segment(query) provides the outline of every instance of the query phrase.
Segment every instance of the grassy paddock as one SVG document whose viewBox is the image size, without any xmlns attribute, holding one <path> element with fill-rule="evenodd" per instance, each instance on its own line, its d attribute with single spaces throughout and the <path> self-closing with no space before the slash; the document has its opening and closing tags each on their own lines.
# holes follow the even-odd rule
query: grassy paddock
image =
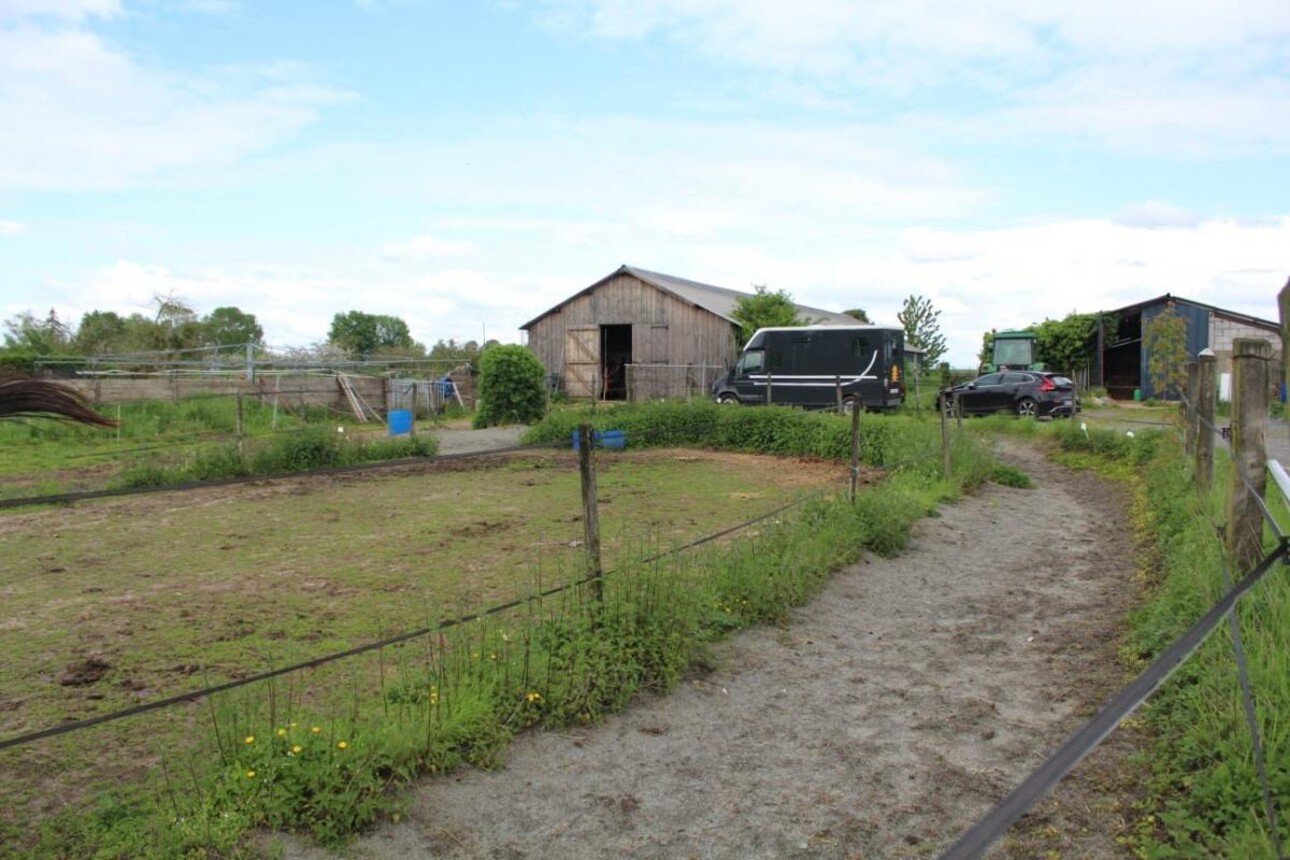
<svg viewBox="0 0 1290 860">
<path fill-rule="evenodd" d="M 431 456 L 436 452 L 435 439 L 425 435 L 409 438 L 366 440 L 351 438 L 362 425 L 355 425 L 351 416 L 336 416 L 323 406 L 298 407 L 288 414 L 254 398 L 243 398 L 242 445 L 237 444 L 236 399 L 228 396 L 200 396 L 176 402 L 152 401 L 124 404 L 118 409 L 103 410 L 108 417 L 121 419 L 118 429 L 93 428 L 39 419 L 20 422 L 0 422 L 0 497 L 15 497 L 115 487 L 150 486 L 343 465 L 416 456 Z"/>
<path fill-rule="evenodd" d="M 815 593 L 831 571 L 867 550 L 889 555 L 904 549 L 912 522 L 992 472 L 988 457 L 968 440 L 955 447 L 956 481 L 937 475 L 938 457 L 907 463 L 851 502 L 822 496 L 725 542 L 645 564 L 631 562 L 712 526 L 768 509 L 787 493 L 806 489 L 801 473 L 821 468 L 841 478 L 841 465 L 759 460 L 740 473 L 730 455 L 680 456 L 670 478 L 643 465 L 636 481 L 613 477 L 633 461 L 602 457 L 602 519 L 656 523 L 652 532 L 623 532 L 601 604 L 581 585 L 490 620 L 448 628 L 436 636 L 175 709 L 3 754 L 7 779 L 38 772 L 43 782 L 22 784 L 1 842 L 36 857 L 254 856 L 256 827 L 300 831 L 329 844 L 397 809 L 396 787 L 418 774 L 440 773 L 466 761 L 486 766 L 500 763 L 509 737 L 530 726 L 593 723 L 641 690 L 666 690 L 704 653 L 705 643 L 732 630 L 778 618 Z M 467 596 L 492 579 L 484 603 L 521 592 L 499 584 L 506 576 L 532 590 L 578 577 L 582 562 L 569 537 L 576 534 L 576 477 L 567 454 L 568 468 L 508 466 L 494 500 L 480 496 L 493 481 L 474 471 L 455 494 L 436 481 L 415 496 L 417 516 L 405 527 L 386 505 L 370 512 L 371 523 L 348 523 L 358 508 L 324 495 L 311 515 L 307 497 L 228 507 L 247 522 L 223 519 L 218 504 L 194 506 L 213 545 L 201 558 L 228 556 L 242 573 L 231 582 L 207 569 L 185 583 L 150 580 L 185 568 L 181 554 L 163 566 L 145 564 L 137 535 L 96 515 L 80 523 L 88 542 L 60 573 L 94 577 L 94 567 L 113 572 L 108 584 L 63 589 L 74 601 L 31 598 L 28 606 L 90 617 L 71 623 L 50 619 L 17 633 L 12 652 L 34 667 L 91 632 L 111 637 L 108 619 L 144 594 L 165 604 L 138 614 L 116 660 L 141 652 L 153 655 L 127 674 L 113 661 L 100 699 L 88 699 L 73 687 L 70 700 L 82 708 L 115 707 L 133 698 L 153 699 L 171 666 L 192 677 L 164 681 L 182 687 L 232 673 L 249 656 L 276 665 L 451 615 L 453 583 Z M 546 534 L 563 547 L 538 569 L 517 565 L 488 574 L 479 564 L 500 548 L 531 550 L 521 510 L 554 508 L 532 496 L 558 471 L 568 483 L 560 495 L 570 503 Z M 318 561 L 276 559 L 251 537 L 266 531 L 294 535 L 294 548 L 317 542 Z M 53 788 L 60 778 L 81 786 L 91 775 L 117 786 L 60 811 Z M 179 551 L 188 533 L 174 511 L 159 503 L 151 512 L 165 545 Z M 40 539 L 59 511 L 28 515 L 32 538 L 22 570 L 49 562 Z M 405 531 L 424 542 L 429 527 L 439 554 L 408 561 L 391 545 Z M 393 568 L 392 585 L 428 568 L 439 572 L 439 582 L 383 592 L 381 578 Z M 464 518 L 459 526 L 433 521 L 427 496 L 441 493 L 444 509 Z M 174 656 L 177 645 L 201 637 L 195 672 Z M 111 564 L 92 563 L 105 535 L 121 545 Z M 323 522 L 326 540 L 302 541 L 298 530 L 309 519 Z M 41 712 L 43 720 L 69 711 L 66 702 Z M 913 422 L 889 450 L 906 450 Z M 38 632 L 66 639 L 41 645 L 30 638 Z M 131 578 L 116 565 L 133 559 L 138 572 Z M 39 701 L 41 685 L 32 680 L 24 695 Z M 311 592 L 323 603 L 312 609 L 300 600 Z M 9 673 L 2 687 L 8 696 L 16 678 Z"/>
</svg>

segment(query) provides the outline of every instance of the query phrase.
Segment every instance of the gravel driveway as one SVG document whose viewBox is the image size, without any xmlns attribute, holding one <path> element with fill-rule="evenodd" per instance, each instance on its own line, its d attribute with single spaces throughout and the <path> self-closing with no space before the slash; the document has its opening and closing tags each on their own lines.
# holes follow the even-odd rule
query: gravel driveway
<svg viewBox="0 0 1290 860">
<path fill-rule="evenodd" d="M 386 823 L 338 853 L 292 845 L 288 858 L 854 858 L 935 856 L 1039 763 L 1124 681 L 1114 655 L 1122 617 L 1134 597 L 1135 548 L 1128 533 L 1125 493 L 1091 475 L 1066 472 L 1021 443 L 1008 442 L 1002 457 L 1028 472 L 1037 484 L 1031 491 L 991 486 L 918 525 L 910 551 L 896 560 L 864 560 L 836 576 L 823 594 L 781 627 L 749 631 L 717 645 L 717 670 L 689 679 L 668 697 L 644 696 L 626 712 L 588 729 L 530 733 L 515 741 L 504 769 L 493 772 L 470 770 L 420 783 L 400 824 Z M 1125 857 L 1113 838 L 1125 823 L 1119 805 L 1127 787 L 1111 789 L 1124 732 L 1072 775 L 1002 850 L 1006 856 Z"/>
</svg>

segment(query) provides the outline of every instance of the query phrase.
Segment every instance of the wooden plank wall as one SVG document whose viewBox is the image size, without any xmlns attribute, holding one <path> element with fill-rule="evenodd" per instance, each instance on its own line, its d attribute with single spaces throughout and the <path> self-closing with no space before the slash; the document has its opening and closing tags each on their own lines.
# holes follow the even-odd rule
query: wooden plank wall
<svg viewBox="0 0 1290 860">
<path fill-rule="evenodd" d="M 215 378 L 175 376 L 77 378 L 65 381 L 82 392 L 91 402 L 100 405 L 149 400 L 181 400 L 185 398 L 206 395 L 232 395 L 239 391 L 271 401 L 276 388 L 284 393 L 278 395 L 290 406 L 304 404 L 325 406 L 347 412 L 350 408 L 335 377 L 311 375 L 273 377 L 262 377 L 252 382 L 240 377 Z M 383 412 L 386 408 L 386 387 L 384 378 L 349 376 L 351 387 L 368 405 Z"/>
<path fill-rule="evenodd" d="M 569 327 L 632 324 L 633 362 L 641 363 L 730 366 L 736 357 L 734 330 L 730 323 L 707 310 L 693 306 L 630 275 L 622 274 L 610 279 L 589 293 L 578 296 L 558 310 L 535 322 L 529 330 L 528 344 L 549 372 L 562 372 L 564 364 L 565 333 Z"/>
</svg>

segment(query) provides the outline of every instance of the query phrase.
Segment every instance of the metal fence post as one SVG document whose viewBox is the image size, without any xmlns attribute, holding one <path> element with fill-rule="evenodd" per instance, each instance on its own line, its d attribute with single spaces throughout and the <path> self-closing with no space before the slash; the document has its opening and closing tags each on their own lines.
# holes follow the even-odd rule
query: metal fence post
<svg viewBox="0 0 1290 860">
<path fill-rule="evenodd" d="M 1197 413 L 1196 418 L 1198 429 L 1195 448 L 1195 474 L 1198 487 L 1204 491 L 1212 486 L 1213 475 L 1216 393 L 1216 357 L 1212 350 L 1204 349 L 1198 356 Z"/>
<path fill-rule="evenodd" d="M 837 409 L 839 413 L 843 413 L 843 399 L 841 378 L 840 375 L 835 375 L 836 401 Z"/>
<path fill-rule="evenodd" d="M 584 423 L 579 426 L 579 460 L 582 496 L 584 529 L 588 571 L 592 595 L 598 602 L 603 602 L 603 573 L 601 561 L 596 479 L 592 456 L 593 433 L 591 425 Z"/>
<path fill-rule="evenodd" d="M 768 372 L 767 375 L 766 400 L 766 405 L 772 405 L 773 401 L 773 374 Z"/>
<path fill-rule="evenodd" d="M 1248 571 L 1258 563 L 1262 555 L 1263 518 L 1257 497 L 1262 498 L 1266 484 L 1266 435 L 1268 423 L 1268 379 L 1272 348 L 1267 341 L 1255 338 L 1236 338 L 1233 343 L 1233 394 L 1231 430 L 1233 450 L 1233 470 L 1227 509 L 1226 545 L 1233 564 L 1241 571 Z"/>
</svg>

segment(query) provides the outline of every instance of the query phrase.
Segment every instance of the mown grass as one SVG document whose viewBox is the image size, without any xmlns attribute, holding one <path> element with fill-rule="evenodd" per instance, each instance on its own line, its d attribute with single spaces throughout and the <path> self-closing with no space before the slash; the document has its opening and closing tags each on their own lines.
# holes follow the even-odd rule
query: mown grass
<svg viewBox="0 0 1290 860">
<path fill-rule="evenodd" d="M 129 750 L 112 758 L 118 789 L 100 794 L 92 808 L 38 808 L 46 823 L 21 850 L 31 856 L 254 856 L 259 849 L 249 834 L 258 827 L 297 831 L 331 843 L 397 809 L 395 789 L 416 774 L 439 773 L 466 761 L 486 766 L 500 763 L 509 737 L 529 726 L 590 723 L 623 706 L 640 690 L 667 690 L 703 653 L 705 643 L 734 629 L 779 618 L 815 593 L 831 572 L 866 549 L 889 555 L 903 550 L 914 521 L 991 473 L 992 464 L 981 448 L 966 441 L 955 448 L 955 479 L 939 475 L 939 456 L 910 459 L 881 483 L 863 488 L 854 504 L 839 496 L 817 498 L 724 543 L 645 563 L 630 563 L 679 539 L 665 528 L 626 537 L 600 603 L 581 585 L 495 618 L 452 627 L 409 644 L 130 722 L 117 723 L 8 754 L 10 766 L 61 778 L 81 779 L 90 771 L 86 758 Z M 317 567 L 294 559 L 286 570 L 243 531 L 206 511 L 203 518 L 250 574 L 221 592 L 219 577 L 199 576 L 209 585 L 160 583 L 155 595 L 172 601 L 172 615 L 141 614 L 129 642 L 153 634 L 166 648 L 154 649 L 152 668 L 164 667 L 179 627 L 207 628 L 206 619 L 218 618 L 229 632 L 279 631 L 286 635 L 250 638 L 249 652 L 279 664 L 291 657 L 299 630 L 318 629 L 324 637 L 305 644 L 321 649 L 375 632 L 391 632 L 415 614 L 425 624 L 444 617 L 450 600 L 418 598 L 420 583 L 382 605 L 368 602 L 382 571 L 398 557 L 379 550 L 398 522 L 387 507 L 372 516 L 387 520 L 367 540 L 342 526 L 351 508 L 340 507 L 325 519 L 325 530 L 343 532 L 319 547 Z M 481 585 L 482 532 L 505 534 L 517 545 L 505 507 L 524 504 L 518 487 L 550 470 L 540 468 L 500 483 L 508 499 L 470 508 L 482 480 L 445 500 L 468 517 L 465 532 L 437 529 L 444 577 L 468 591 Z M 702 509 L 750 514 L 749 505 L 714 504 L 705 491 L 729 478 L 730 462 L 705 475 L 692 459 L 671 478 L 685 487 L 690 507 L 673 497 L 652 506 L 692 530 Z M 639 495 L 665 480 L 644 468 L 638 482 L 613 483 L 614 466 L 601 474 L 602 513 L 641 523 L 651 506 Z M 569 546 L 524 573 L 532 588 L 570 581 L 584 570 L 577 549 Z M 326 617 L 291 602 L 315 578 L 338 588 L 325 596 Z M 250 516 L 263 530 L 291 532 L 281 498 Z M 184 565 L 179 557 L 170 565 L 142 566 L 118 598 L 153 590 L 144 574 Z M 773 495 L 764 467 L 751 476 L 745 493 L 770 502 Z M 167 545 L 178 545 L 182 527 L 160 503 L 150 514 L 171 529 Z M 222 612 L 185 603 L 220 593 L 229 601 Z M 396 497 L 398 509 L 424 508 L 425 498 Z M 6 837 L 31 839 L 34 832 L 14 822 Z M 819 430 L 818 417 L 798 415 L 813 431 L 799 431 L 804 440 Z M 102 521 L 84 528 L 87 535 L 112 534 Z M 336 570 L 347 540 L 353 562 Z M 565 499 L 576 506 L 576 487 L 567 486 Z M 95 592 L 95 611 L 112 601 Z M 901 438 L 922 432 L 910 422 Z M 159 690 L 132 691 L 151 699 Z M 89 611 L 86 600 L 71 615 Z"/>
<path fill-rule="evenodd" d="M 1240 692 L 1233 645 L 1227 624 L 1222 624 L 1146 705 L 1141 713 L 1155 741 L 1144 755 L 1149 794 L 1142 802 L 1128 849 L 1142 858 L 1275 858 Z M 1183 455 L 1177 432 L 1133 427 L 1111 430 L 1065 422 L 1042 429 L 1013 422 L 1000 422 L 996 430 L 1054 435 L 1068 464 L 1090 466 L 1135 484 L 1139 526 L 1152 548 L 1143 564 L 1147 598 L 1130 620 L 1130 646 L 1124 657 L 1133 667 L 1144 668 L 1217 602 L 1227 588 L 1223 568 L 1234 581 L 1249 571 L 1230 570 L 1220 535 L 1233 473 L 1230 458 L 1220 449 L 1211 491 L 1198 493 L 1189 459 Z M 1290 844 L 1290 581 L 1278 567 L 1238 604 L 1238 614 L 1283 844 Z M 1282 527 L 1290 525 L 1285 501 L 1270 483 L 1267 498 Z M 1264 549 L 1271 552 L 1278 538 L 1265 526 Z"/>
</svg>

